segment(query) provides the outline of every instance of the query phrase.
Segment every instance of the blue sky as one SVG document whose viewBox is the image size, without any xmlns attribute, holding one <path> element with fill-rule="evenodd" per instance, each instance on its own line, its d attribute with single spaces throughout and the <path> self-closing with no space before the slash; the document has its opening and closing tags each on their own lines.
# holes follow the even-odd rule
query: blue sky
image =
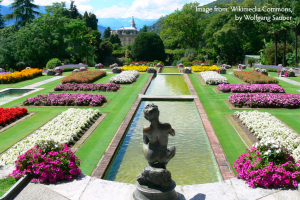
<svg viewBox="0 0 300 200">
<path fill-rule="evenodd" d="M 97 18 L 112 18 L 110 17 L 119 18 L 125 18 L 133 16 L 138 18 L 145 19 L 157 19 L 162 16 L 172 13 L 175 9 L 181 9 L 185 3 L 195 2 L 192 0 L 125 0 L 127 1 L 121 0 L 75 0 L 75 3 L 82 14 L 85 11 L 91 12 L 96 14 Z M 54 2 L 59 2 L 59 0 L 35 0 L 34 3 L 43 6 L 50 5 Z M 197 0 L 202 5 L 212 2 L 214 0 Z M 3 0 L 2 5 L 7 6 L 13 2 L 13 0 Z M 68 7 L 70 1 L 65 1 Z"/>
</svg>

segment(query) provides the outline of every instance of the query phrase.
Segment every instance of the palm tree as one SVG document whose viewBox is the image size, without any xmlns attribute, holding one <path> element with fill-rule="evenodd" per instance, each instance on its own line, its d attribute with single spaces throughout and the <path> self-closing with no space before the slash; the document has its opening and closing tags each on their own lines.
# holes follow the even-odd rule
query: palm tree
<svg viewBox="0 0 300 200">
<path fill-rule="evenodd" d="M 5 15 L 3 18 L 7 21 L 9 20 L 16 19 L 15 27 L 21 27 L 26 25 L 26 23 L 32 23 L 35 18 L 35 16 L 39 15 L 40 13 L 34 10 L 39 8 L 39 6 L 35 4 L 33 4 L 34 0 L 14 0 L 11 7 L 10 6 L 10 10 L 13 9 L 13 13 Z"/>
<path fill-rule="evenodd" d="M 298 34 L 297 36 L 297 30 L 300 24 L 300 17 L 295 17 L 297 18 L 292 18 L 292 21 L 291 19 L 290 24 L 294 26 L 295 28 L 295 67 L 297 67 L 297 62 L 298 64 L 297 57 L 297 42 L 298 42 L 297 38 Z"/>
<path fill-rule="evenodd" d="M 280 25 L 276 24 L 274 24 L 270 29 L 268 33 L 274 35 L 275 39 L 275 65 L 277 65 L 277 41 L 279 33 L 280 27 Z"/>
<path fill-rule="evenodd" d="M 283 58 L 283 66 L 285 66 L 286 62 L 286 57 L 285 59 L 286 53 L 286 45 L 287 37 L 287 33 L 290 28 L 290 23 L 288 22 L 284 22 L 280 24 L 281 28 L 281 30 L 285 31 L 284 32 L 284 43 Z"/>
</svg>

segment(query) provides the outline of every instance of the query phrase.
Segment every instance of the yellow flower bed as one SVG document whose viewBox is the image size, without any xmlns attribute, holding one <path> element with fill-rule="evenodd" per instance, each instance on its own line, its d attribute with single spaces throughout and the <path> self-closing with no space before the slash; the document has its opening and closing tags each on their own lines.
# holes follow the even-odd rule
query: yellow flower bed
<svg viewBox="0 0 300 200">
<path fill-rule="evenodd" d="M 220 68 L 219 67 L 213 66 L 192 66 L 191 68 L 193 72 L 197 72 L 210 71 L 216 71 Z"/>
<path fill-rule="evenodd" d="M 0 75 L 0 80 L 2 79 L 4 84 L 14 83 L 30 79 L 34 78 L 38 76 L 41 76 L 43 71 L 42 69 L 32 68 L 30 69 L 25 69 L 19 72 L 20 71 L 13 72 L 15 73 Z"/>
<path fill-rule="evenodd" d="M 124 71 L 131 71 L 136 70 L 140 72 L 145 72 L 147 70 L 148 66 L 125 66 L 120 68 Z"/>
</svg>

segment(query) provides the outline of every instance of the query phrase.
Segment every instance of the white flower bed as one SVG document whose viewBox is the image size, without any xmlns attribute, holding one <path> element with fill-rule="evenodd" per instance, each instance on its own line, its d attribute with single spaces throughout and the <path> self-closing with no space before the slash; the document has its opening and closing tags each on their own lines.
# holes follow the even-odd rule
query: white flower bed
<svg viewBox="0 0 300 200">
<path fill-rule="evenodd" d="M 267 138 L 273 138 L 281 143 L 282 146 L 291 150 L 293 156 L 296 160 L 300 159 L 300 138 L 297 133 L 296 133 L 284 124 L 274 116 L 269 113 L 265 112 L 251 111 L 247 112 L 246 111 L 240 112 L 236 111 L 235 114 L 242 122 L 243 124 L 247 126 L 252 133 L 260 140 L 267 140 Z"/>
<path fill-rule="evenodd" d="M 119 74 L 110 78 L 110 82 L 113 83 L 119 84 L 130 83 L 134 82 L 139 76 L 140 75 L 138 71 L 124 71 Z"/>
<path fill-rule="evenodd" d="M 86 109 L 88 110 L 82 109 L 77 109 L 71 108 L 63 112 L 59 115 L 50 121 L 38 130 L 25 139 L 12 146 L 11 148 L 0 157 L 0 165 L 13 164 L 19 155 L 23 154 L 29 149 L 34 147 L 36 143 L 42 140 L 48 140 L 53 139 L 58 142 L 63 143 L 67 143 L 72 142 L 81 131 L 82 129 L 86 127 L 91 120 L 96 116 L 100 114 L 100 110 Z"/>
<path fill-rule="evenodd" d="M 204 80 L 206 84 L 212 85 L 221 84 L 225 84 L 229 83 L 227 78 L 214 71 L 204 71 L 206 72 L 201 72 L 199 73 Z"/>
</svg>

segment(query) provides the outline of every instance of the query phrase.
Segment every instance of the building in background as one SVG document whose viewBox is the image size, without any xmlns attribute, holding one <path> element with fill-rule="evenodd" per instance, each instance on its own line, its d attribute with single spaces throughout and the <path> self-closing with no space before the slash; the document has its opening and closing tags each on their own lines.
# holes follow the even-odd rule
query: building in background
<svg viewBox="0 0 300 200">
<path fill-rule="evenodd" d="M 117 34 L 119 37 L 123 46 L 128 44 L 132 44 L 137 36 L 138 35 L 138 31 L 135 24 L 134 19 L 132 16 L 132 20 L 131 27 L 120 27 L 122 28 L 112 30 L 112 34 Z"/>
</svg>

